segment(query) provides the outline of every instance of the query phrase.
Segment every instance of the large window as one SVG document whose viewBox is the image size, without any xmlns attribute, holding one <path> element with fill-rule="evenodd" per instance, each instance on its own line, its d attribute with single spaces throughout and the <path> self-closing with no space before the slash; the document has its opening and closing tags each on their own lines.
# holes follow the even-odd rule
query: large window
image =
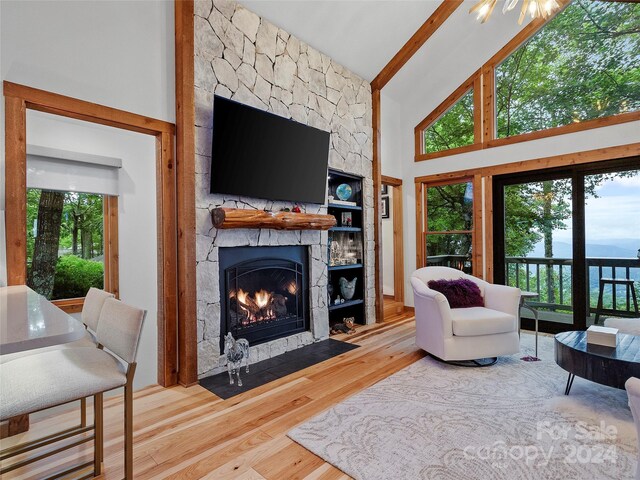
<svg viewBox="0 0 640 480">
<path fill-rule="evenodd" d="M 468 273 L 472 273 L 472 255 L 474 214 L 473 203 L 474 198 L 472 180 L 453 183 L 433 185 L 425 185 L 424 199 L 425 203 L 424 240 L 424 250 L 426 254 L 424 265 L 437 266 L 446 266 L 463 270 Z"/>
<path fill-rule="evenodd" d="M 84 297 L 90 287 L 105 288 L 105 201 L 110 197 L 101 195 L 29 188 L 27 194 L 27 284 L 32 288 L 49 299 L 56 300 Z"/>
<path fill-rule="evenodd" d="M 445 113 L 430 126 L 424 130 L 424 153 L 432 153 L 463 146 L 474 144 L 474 93 L 472 88 L 465 94 Z"/>
<path fill-rule="evenodd" d="M 630 111 L 640 110 L 640 11 L 640 4 L 634 3 L 582 0 L 574 0 L 566 9 L 549 22 L 535 35 L 495 68 L 496 95 L 497 139 L 614 115 Z"/>
</svg>

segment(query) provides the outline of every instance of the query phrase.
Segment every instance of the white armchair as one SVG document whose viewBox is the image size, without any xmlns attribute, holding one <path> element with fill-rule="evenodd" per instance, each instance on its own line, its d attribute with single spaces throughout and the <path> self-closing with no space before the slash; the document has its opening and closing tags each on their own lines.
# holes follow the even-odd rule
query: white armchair
<svg viewBox="0 0 640 480">
<path fill-rule="evenodd" d="M 414 295 L 416 322 L 416 344 L 425 351 L 444 361 L 466 361 L 515 354 L 519 352 L 518 315 L 521 289 L 489 283 L 453 268 L 435 266 L 422 268 L 413 273 L 411 279 Z M 485 307 L 451 308 L 444 294 L 431 290 L 427 285 L 430 280 L 450 279 L 470 279 L 479 286 L 484 302 Z"/>
<path fill-rule="evenodd" d="M 625 386 L 628 396 L 629 406 L 631 410 L 635 425 L 639 442 L 640 440 L 640 379 L 632 377 L 625 382 Z M 637 465 L 635 479 L 640 480 L 640 465 Z"/>
</svg>

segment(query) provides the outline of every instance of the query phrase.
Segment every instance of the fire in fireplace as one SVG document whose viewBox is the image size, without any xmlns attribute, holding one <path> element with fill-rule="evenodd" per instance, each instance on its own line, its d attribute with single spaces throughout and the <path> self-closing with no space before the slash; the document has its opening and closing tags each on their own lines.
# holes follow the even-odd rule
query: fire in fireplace
<svg viewBox="0 0 640 480">
<path fill-rule="evenodd" d="M 222 295 L 223 301 L 221 307 L 221 337 L 230 331 L 236 338 L 245 338 L 253 345 L 290 335 L 308 329 L 308 289 L 306 247 L 291 246 L 287 247 L 247 247 L 221 248 L 219 252 Z"/>
</svg>

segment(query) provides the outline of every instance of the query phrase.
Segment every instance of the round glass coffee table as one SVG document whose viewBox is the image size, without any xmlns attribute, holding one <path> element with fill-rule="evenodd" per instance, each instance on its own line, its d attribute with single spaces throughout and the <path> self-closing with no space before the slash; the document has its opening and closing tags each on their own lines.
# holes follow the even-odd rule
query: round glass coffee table
<svg viewBox="0 0 640 480">
<path fill-rule="evenodd" d="M 555 335 L 555 360 L 558 365 L 569 373 L 565 390 L 565 396 L 569 393 L 576 375 L 582 378 L 604 385 L 624 390 L 624 383 L 631 377 L 640 377 L 640 336 L 618 333 L 616 348 L 591 344 L 587 344 L 587 331 L 569 331 Z"/>
</svg>

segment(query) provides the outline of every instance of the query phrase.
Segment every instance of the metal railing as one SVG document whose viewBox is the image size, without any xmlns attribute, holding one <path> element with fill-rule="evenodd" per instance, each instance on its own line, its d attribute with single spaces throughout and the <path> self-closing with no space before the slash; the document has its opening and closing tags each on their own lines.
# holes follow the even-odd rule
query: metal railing
<svg viewBox="0 0 640 480">
<path fill-rule="evenodd" d="M 572 311 L 572 291 L 573 259 L 564 258 L 523 257 L 506 257 L 505 262 L 507 284 L 538 294 L 537 306 L 551 311 Z M 631 258 L 599 258 L 587 257 L 586 262 L 587 284 L 589 300 L 588 305 L 588 315 L 596 313 L 601 278 L 632 279 L 636 281 L 634 287 L 638 293 L 640 284 L 640 260 Z M 623 286 L 606 288 L 603 297 L 602 313 L 627 315 L 634 311 L 630 289 Z M 621 297 L 621 290 L 625 291 Z"/>
<path fill-rule="evenodd" d="M 505 264 L 507 284 L 511 286 L 517 286 L 523 290 L 537 293 L 538 298 L 530 303 L 538 308 L 553 312 L 570 314 L 573 310 L 572 282 L 573 272 L 573 259 L 565 258 L 523 257 L 505 257 Z M 595 258 L 591 257 L 586 259 L 587 269 L 587 282 L 589 298 L 588 307 L 588 315 L 596 314 L 600 278 L 621 278 L 634 279 L 636 292 L 640 299 L 640 259 L 632 258 Z M 603 297 L 603 313 L 626 315 L 633 313 L 634 308 L 630 290 L 623 286 L 616 287 L 606 286 Z M 445 266 L 467 271 L 470 266 L 470 257 L 466 255 L 440 255 L 427 257 L 427 266 Z"/>
</svg>

